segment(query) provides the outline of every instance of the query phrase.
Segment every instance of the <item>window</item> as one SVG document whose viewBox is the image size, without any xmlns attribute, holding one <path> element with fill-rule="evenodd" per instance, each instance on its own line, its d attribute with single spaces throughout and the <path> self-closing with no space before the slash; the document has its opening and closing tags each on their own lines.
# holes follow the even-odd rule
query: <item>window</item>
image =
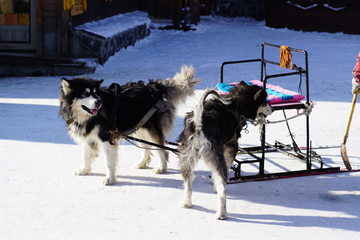
<svg viewBox="0 0 360 240">
<path fill-rule="evenodd" d="M 34 49 L 34 36 L 36 8 L 36 0 L 0 0 L 0 48 L 3 49 Z"/>
</svg>

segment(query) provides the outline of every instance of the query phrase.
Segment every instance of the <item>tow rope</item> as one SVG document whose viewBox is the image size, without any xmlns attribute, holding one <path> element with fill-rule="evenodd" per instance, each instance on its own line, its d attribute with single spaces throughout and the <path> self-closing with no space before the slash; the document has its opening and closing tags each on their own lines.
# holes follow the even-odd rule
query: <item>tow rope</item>
<svg viewBox="0 0 360 240">
<path fill-rule="evenodd" d="M 305 103 L 306 109 L 301 113 L 288 118 L 284 118 L 283 120 L 274 121 L 270 121 L 266 119 L 261 119 L 253 120 L 247 119 L 252 125 L 256 126 L 260 124 L 272 124 L 284 122 L 295 118 L 303 115 L 309 116 L 314 106 L 314 102 L 310 101 L 309 104 Z"/>
<path fill-rule="evenodd" d="M 141 139 L 136 138 L 131 136 L 122 136 L 122 138 L 129 142 L 131 144 L 139 148 L 146 149 L 148 148 L 139 146 L 132 142 L 130 140 L 146 144 L 150 146 L 153 146 L 159 148 L 157 149 L 152 149 L 152 148 L 149 150 L 158 150 L 162 149 L 170 151 L 177 155 L 178 155 L 179 151 L 180 150 L 172 148 L 162 145 L 161 145 L 151 142 Z M 177 144 L 172 142 L 166 141 L 166 143 L 171 145 L 178 146 Z"/>
</svg>

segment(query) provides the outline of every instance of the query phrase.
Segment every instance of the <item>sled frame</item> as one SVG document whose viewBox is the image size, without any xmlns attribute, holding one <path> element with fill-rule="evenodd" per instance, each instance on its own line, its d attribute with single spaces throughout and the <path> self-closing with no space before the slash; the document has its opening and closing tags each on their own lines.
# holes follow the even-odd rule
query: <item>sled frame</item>
<svg viewBox="0 0 360 240">
<path fill-rule="evenodd" d="M 288 145 L 275 140 L 274 144 L 266 143 L 266 125 L 260 125 L 260 146 L 250 147 L 243 148 L 239 146 L 238 151 L 238 155 L 245 154 L 252 156 L 253 160 L 241 160 L 235 159 L 231 168 L 235 176 L 229 179 L 230 182 L 235 182 L 248 181 L 254 179 L 270 179 L 288 176 L 293 176 L 307 174 L 327 172 L 335 172 L 340 170 L 340 167 L 330 168 L 324 168 L 321 157 L 311 150 L 309 122 L 309 117 L 308 115 L 305 116 L 306 148 L 304 152 L 300 150 L 291 134 L 289 123 L 286 121 L 287 127 L 292 139 L 292 145 Z M 229 61 L 221 63 L 220 72 L 220 80 L 222 84 L 224 81 L 224 66 L 232 64 L 255 63 L 260 63 L 261 67 L 260 79 L 263 84 L 263 87 L 266 88 L 267 81 L 270 79 L 298 75 L 300 80 L 305 79 L 306 91 L 305 102 L 292 102 L 281 104 L 271 104 L 275 111 L 282 110 L 286 119 L 285 111 L 291 109 L 305 109 L 310 104 L 309 91 L 308 53 L 304 50 L 289 47 L 288 50 L 297 53 L 302 53 L 304 56 L 304 68 L 299 67 L 295 67 L 288 72 L 276 74 L 268 75 L 266 70 L 267 64 L 280 66 L 280 62 L 271 61 L 265 58 L 265 48 L 271 47 L 274 48 L 279 48 L 279 53 L 282 46 L 263 42 L 261 45 L 261 59 L 254 59 L 235 61 Z M 266 152 L 279 152 L 303 162 L 305 166 L 303 170 L 293 171 L 287 171 L 271 173 L 265 173 Z M 241 166 L 244 164 L 252 164 L 254 163 L 258 163 L 258 173 L 254 175 L 241 175 Z M 317 162 L 319 167 L 313 166 L 313 162 Z M 261 152 L 261 156 L 254 155 Z"/>
</svg>

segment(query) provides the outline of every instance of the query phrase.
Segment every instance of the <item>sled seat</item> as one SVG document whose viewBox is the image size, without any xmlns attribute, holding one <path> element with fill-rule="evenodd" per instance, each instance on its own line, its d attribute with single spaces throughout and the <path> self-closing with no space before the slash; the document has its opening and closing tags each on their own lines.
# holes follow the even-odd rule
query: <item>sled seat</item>
<svg viewBox="0 0 360 240">
<path fill-rule="evenodd" d="M 278 110 L 295 109 L 306 109 L 306 105 L 301 100 L 305 99 L 305 96 L 297 92 L 290 90 L 285 89 L 281 87 L 270 84 L 266 84 L 266 91 L 268 95 L 267 102 L 273 107 L 274 111 Z M 235 82 L 233 83 L 220 83 L 216 86 L 219 93 L 223 95 L 227 95 L 231 89 L 240 82 Z M 263 82 L 256 80 L 252 80 L 250 81 L 244 81 L 249 85 L 257 85 L 263 87 Z"/>
<path fill-rule="evenodd" d="M 309 90 L 308 56 L 306 51 L 302 50 L 263 42 L 261 45 L 261 58 L 245 60 L 222 62 L 220 70 L 220 82 L 217 86 L 220 93 L 227 94 L 232 87 L 239 82 L 239 78 L 231 81 L 224 82 L 224 67 L 230 65 L 238 66 L 247 63 L 244 73 L 256 74 L 249 65 L 260 64 L 255 68 L 260 70 L 260 80 L 244 81 L 248 84 L 255 84 L 264 87 L 268 94 L 268 101 L 275 111 L 283 111 L 284 118 L 286 119 L 285 111 L 291 109 L 306 109 L 310 105 Z M 309 125 L 309 115 L 304 115 L 305 119 L 305 151 L 303 152 L 297 145 L 292 134 L 288 121 L 286 120 L 287 129 L 292 140 L 292 144 L 284 144 L 276 140 L 274 144 L 266 143 L 266 124 L 260 125 L 260 146 L 248 147 L 244 147 L 239 146 L 239 154 L 249 154 L 254 160 L 243 160 L 236 158 L 232 167 L 235 176 L 229 181 L 240 181 L 256 179 L 272 178 L 280 176 L 289 175 L 310 173 L 314 171 L 326 171 L 329 169 L 323 169 L 323 164 L 320 156 L 313 151 L 311 151 Z M 265 173 L 265 154 L 269 152 L 279 152 L 305 163 L 304 170 L 289 171 L 272 173 Z M 299 80 L 298 84 L 299 89 L 305 78 L 305 96 L 299 93 L 285 89 L 279 86 L 271 84 L 267 82 L 279 78 L 283 78 L 288 77 L 293 81 L 294 78 Z M 242 164 L 253 164 L 258 163 L 258 173 L 254 175 L 243 175 L 241 171 Z M 292 52 L 298 55 L 303 54 L 303 57 L 299 56 L 304 60 L 301 67 L 292 63 Z M 284 48 L 287 52 L 286 56 L 291 62 L 291 66 L 290 63 L 284 65 L 282 61 L 283 53 Z M 280 51 L 280 61 L 270 60 L 270 57 L 265 58 L 265 48 L 268 56 L 279 59 L 279 49 Z M 237 72 L 231 74 L 234 75 L 244 77 L 245 74 Z M 313 166 L 312 161 L 316 162 L 320 165 Z M 275 74 L 266 74 L 275 70 Z M 260 157 L 255 153 L 261 153 Z"/>
<path fill-rule="evenodd" d="M 279 86 L 274 85 L 270 84 L 266 84 L 266 91 L 268 95 L 267 100 L 267 102 L 271 105 L 275 107 L 281 107 L 290 106 L 294 104 L 295 103 L 301 104 L 300 100 L 301 101 L 306 97 L 301 94 L 300 93 L 285 89 Z M 218 91 L 222 94 L 224 95 L 228 94 L 231 89 L 238 84 L 239 84 L 239 82 L 235 82 L 233 83 L 221 83 L 217 84 Z M 258 80 L 252 80 L 250 81 L 246 81 L 244 82 L 248 85 L 257 85 L 263 87 L 264 83 Z"/>
</svg>

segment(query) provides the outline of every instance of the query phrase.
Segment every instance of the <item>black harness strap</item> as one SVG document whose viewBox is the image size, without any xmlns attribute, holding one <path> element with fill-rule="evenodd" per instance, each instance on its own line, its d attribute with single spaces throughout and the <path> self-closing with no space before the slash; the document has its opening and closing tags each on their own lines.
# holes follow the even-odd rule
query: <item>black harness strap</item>
<svg viewBox="0 0 360 240">
<path fill-rule="evenodd" d="M 121 137 L 125 138 L 129 135 L 135 132 L 145 124 L 150 118 L 162 105 L 164 101 L 163 99 L 159 100 L 144 116 L 137 125 L 120 133 L 116 126 L 116 117 L 119 105 L 120 99 L 120 95 L 121 89 L 119 84 L 115 83 L 112 84 L 115 84 L 115 98 L 113 107 L 111 115 L 109 122 L 109 127 L 108 127 L 110 135 L 109 142 L 111 145 L 115 145 L 115 140 Z M 148 88 L 151 93 L 151 90 L 148 86 Z"/>
<path fill-rule="evenodd" d="M 115 85 L 115 98 L 113 107 L 109 122 L 109 130 L 116 128 L 116 118 L 117 112 L 119 105 L 121 94 L 120 96 L 121 89 L 120 85 L 116 83 L 112 83 Z"/>
<path fill-rule="evenodd" d="M 164 100 L 161 99 L 147 112 L 137 125 L 132 128 L 129 129 L 119 133 L 120 136 L 125 136 L 129 135 L 133 133 L 143 126 L 150 118 L 153 114 L 157 111 L 164 101 Z"/>
<path fill-rule="evenodd" d="M 111 135 L 110 136 L 109 143 L 112 145 L 114 145 L 114 134 L 118 132 L 118 130 L 116 127 L 116 117 L 120 101 L 120 96 L 121 98 L 120 92 L 121 94 L 121 88 L 119 84 L 115 83 L 111 84 L 114 85 L 115 85 L 115 98 L 113 107 L 112 112 L 110 117 L 108 129 Z"/>
<path fill-rule="evenodd" d="M 235 117 L 237 123 L 238 123 L 234 131 L 234 135 L 233 136 L 229 141 L 225 143 L 225 145 L 230 144 L 234 144 L 238 142 L 237 133 L 236 135 L 236 130 L 240 128 L 240 133 L 246 123 L 245 117 L 242 114 L 241 116 L 236 112 L 238 111 L 231 111 L 230 109 L 226 109 Z"/>
</svg>

